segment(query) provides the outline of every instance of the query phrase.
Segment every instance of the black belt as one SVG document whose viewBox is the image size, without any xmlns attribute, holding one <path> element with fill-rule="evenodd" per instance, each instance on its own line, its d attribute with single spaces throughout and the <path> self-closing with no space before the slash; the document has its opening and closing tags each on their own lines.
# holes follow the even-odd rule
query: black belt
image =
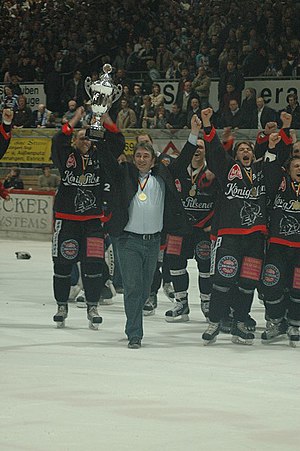
<svg viewBox="0 0 300 451">
<path fill-rule="evenodd" d="M 151 234 L 139 234 L 132 232 L 124 231 L 124 233 L 130 236 L 144 240 L 150 240 L 160 236 L 160 232 L 158 232 Z"/>
</svg>

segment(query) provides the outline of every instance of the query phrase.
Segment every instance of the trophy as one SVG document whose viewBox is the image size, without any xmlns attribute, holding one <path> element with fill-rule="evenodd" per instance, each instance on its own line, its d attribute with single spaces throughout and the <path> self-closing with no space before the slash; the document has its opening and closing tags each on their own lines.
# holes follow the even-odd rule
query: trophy
<svg viewBox="0 0 300 451">
<path fill-rule="evenodd" d="M 91 140 L 97 140 L 103 137 L 105 129 L 101 123 L 101 116 L 107 112 L 108 112 L 114 102 L 119 99 L 122 93 L 122 85 L 114 85 L 109 75 L 112 71 L 112 67 L 110 64 L 106 64 L 102 67 L 104 73 L 99 80 L 92 82 L 91 78 L 87 77 L 85 80 L 85 90 L 90 99 L 90 102 L 93 114 L 92 116 L 90 128 L 87 132 Z"/>
</svg>

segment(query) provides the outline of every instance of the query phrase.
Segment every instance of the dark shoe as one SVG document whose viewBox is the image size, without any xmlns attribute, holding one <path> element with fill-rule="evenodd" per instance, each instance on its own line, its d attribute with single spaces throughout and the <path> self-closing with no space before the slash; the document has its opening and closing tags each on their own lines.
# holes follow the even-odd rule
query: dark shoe
<svg viewBox="0 0 300 451">
<path fill-rule="evenodd" d="M 141 348 L 141 339 L 137 337 L 134 337 L 130 339 L 128 344 L 128 348 L 131 349 L 137 349 Z"/>
</svg>

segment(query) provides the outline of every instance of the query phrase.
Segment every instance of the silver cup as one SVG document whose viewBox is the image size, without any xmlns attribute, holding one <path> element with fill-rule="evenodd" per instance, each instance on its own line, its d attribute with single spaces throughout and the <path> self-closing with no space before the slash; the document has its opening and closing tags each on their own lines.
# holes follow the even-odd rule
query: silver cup
<svg viewBox="0 0 300 451">
<path fill-rule="evenodd" d="M 91 78 L 87 77 L 85 80 L 85 89 L 89 97 L 92 110 L 92 117 L 89 132 L 90 138 L 96 140 L 103 137 L 105 129 L 101 123 L 101 116 L 109 111 L 113 103 L 119 99 L 122 93 L 122 85 L 114 85 L 109 75 L 112 71 L 112 66 L 106 63 L 103 67 L 103 74 L 99 80 L 92 82 Z"/>
</svg>

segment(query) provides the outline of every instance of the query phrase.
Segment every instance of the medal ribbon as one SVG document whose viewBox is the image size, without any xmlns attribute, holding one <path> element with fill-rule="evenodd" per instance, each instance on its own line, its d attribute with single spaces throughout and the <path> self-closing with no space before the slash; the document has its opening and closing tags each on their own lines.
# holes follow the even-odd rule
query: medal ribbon
<svg viewBox="0 0 300 451">
<path fill-rule="evenodd" d="M 250 167 L 250 171 L 247 171 L 245 168 L 244 171 L 249 180 L 251 184 L 252 187 L 253 185 L 253 173 L 251 168 Z"/>
<path fill-rule="evenodd" d="M 138 183 L 141 190 L 143 193 L 143 191 L 147 184 L 149 177 L 149 173 L 148 176 L 147 175 L 145 182 L 144 180 L 143 185 L 140 180 L 141 179 L 138 179 Z"/>
<path fill-rule="evenodd" d="M 196 181 L 200 173 L 204 166 L 200 166 L 202 167 L 195 169 L 197 170 L 193 170 L 192 166 L 191 168 L 190 166 L 190 172 L 191 180 L 192 188 L 195 184 L 196 186 Z"/>
<path fill-rule="evenodd" d="M 85 157 L 87 156 L 81 156 L 82 162 L 82 166 L 83 170 L 82 174 L 84 174 L 86 168 L 89 162 L 89 156 Z"/>
</svg>

